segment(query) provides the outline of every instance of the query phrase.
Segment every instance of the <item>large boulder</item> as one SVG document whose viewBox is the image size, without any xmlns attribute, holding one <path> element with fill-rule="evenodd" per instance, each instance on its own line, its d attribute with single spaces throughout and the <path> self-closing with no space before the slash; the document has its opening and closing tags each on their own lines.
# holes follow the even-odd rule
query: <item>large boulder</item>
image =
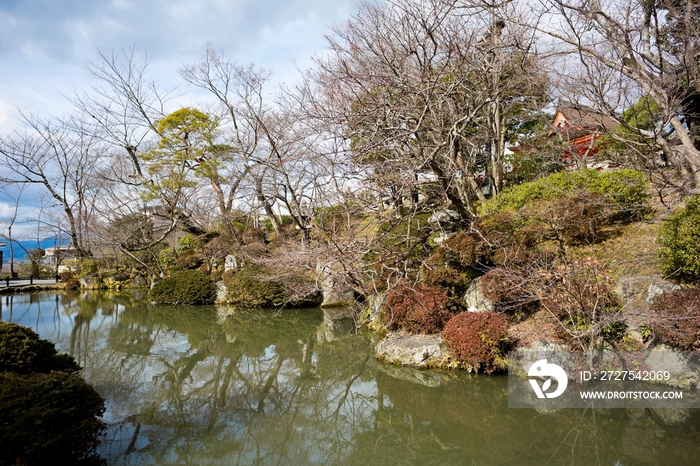
<svg viewBox="0 0 700 466">
<path fill-rule="evenodd" d="M 484 296 L 482 292 L 482 277 L 472 280 L 462 300 L 464 306 L 469 312 L 490 311 L 495 311 L 495 304 Z"/>
<path fill-rule="evenodd" d="M 385 328 L 385 325 L 382 316 L 383 309 L 388 295 L 388 291 L 381 291 L 367 297 L 368 315 L 368 319 L 371 326 L 378 329 Z"/>
<path fill-rule="evenodd" d="M 420 368 L 424 368 L 436 366 L 441 361 L 446 358 L 448 354 L 442 339 L 441 335 L 413 335 L 402 332 L 396 332 L 388 335 L 385 339 L 378 343 L 375 349 L 377 358 L 385 362 L 402 365 Z"/>
<path fill-rule="evenodd" d="M 317 266 L 317 271 L 320 277 L 320 285 L 323 297 L 321 307 L 344 307 L 353 305 L 355 302 L 355 296 L 354 291 L 347 281 L 346 275 L 331 265 L 319 262 Z"/>
</svg>

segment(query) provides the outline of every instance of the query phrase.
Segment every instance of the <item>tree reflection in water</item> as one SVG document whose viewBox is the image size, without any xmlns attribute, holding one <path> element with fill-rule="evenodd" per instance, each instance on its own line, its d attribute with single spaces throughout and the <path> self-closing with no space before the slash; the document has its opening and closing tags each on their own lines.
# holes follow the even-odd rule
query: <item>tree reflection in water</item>
<svg viewBox="0 0 700 466">
<path fill-rule="evenodd" d="M 274 311 L 149 305 L 142 294 L 41 294 L 4 297 L 2 318 L 34 327 L 42 336 L 56 341 L 60 350 L 71 352 L 84 368 L 83 374 L 107 400 L 106 419 L 111 427 L 101 451 L 109 464 L 471 464 L 694 464 L 700 449 L 700 420 L 695 412 L 626 410 L 565 410 L 549 413 L 507 408 L 507 378 L 432 371 L 419 373 L 376 363 L 368 337 L 354 334 L 353 325 L 317 310 Z"/>
</svg>

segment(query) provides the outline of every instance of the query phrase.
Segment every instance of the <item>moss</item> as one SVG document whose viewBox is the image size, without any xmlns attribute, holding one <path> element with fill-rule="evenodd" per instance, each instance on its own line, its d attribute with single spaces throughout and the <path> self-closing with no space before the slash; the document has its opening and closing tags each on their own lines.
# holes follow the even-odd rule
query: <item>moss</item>
<svg viewBox="0 0 700 466">
<path fill-rule="evenodd" d="M 216 297 L 217 288 L 209 276 L 197 270 L 187 270 L 189 271 L 176 272 L 171 276 L 157 283 L 149 292 L 149 299 L 154 302 L 161 304 L 209 304 L 213 303 Z"/>
</svg>

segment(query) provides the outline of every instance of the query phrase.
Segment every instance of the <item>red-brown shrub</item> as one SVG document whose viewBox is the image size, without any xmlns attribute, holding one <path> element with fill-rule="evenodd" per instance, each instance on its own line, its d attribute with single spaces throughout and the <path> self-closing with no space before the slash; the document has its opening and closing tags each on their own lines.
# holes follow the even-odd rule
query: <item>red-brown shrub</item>
<svg viewBox="0 0 700 466">
<path fill-rule="evenodd" d="M 531 277 L 525 272 L 516 268 L 511 269 L 501 268 L 497 268 L 489 271 L 481 278 L 481 288 L 482 294 L 496 305 L 497 310 L 507 312 L 514 312 L 525 309 L 524 308 L 537 302 L 537 297 L 530 291 L 531 281 Z"/>
<path fill-rule="evenodd" d="M 653 331 L 660 341 L 680 350 L 700 350 L 700 288 L 687 288 L 663 294 L 654 300 L 651 309 L 654 314 Z"/>
<path fill-rule="evenodd" d="M 443 338 L 452 356 L 477 370 L 482 370 L 486 373 L 491 373 L 502 367 L 503 360 L 502 347 L 506 339 L 506 333 L 509 319 L 503 314 L 487 311 L 485 312 L 463 312 L 451 318 L 445 327 L 443 334 Z"/>
<path fill-rule="evenodd" d="M 435 334 L 440 331 L 453 314 L 451 302 L 445 290 L 436 287 L 424 286 L 418 286 L 413 288 L 405 286 L 399 286 L 389 292 L 384 309 L 384 319 L 388 329 L 393 330 L 403 329 L 413 333 Z"/>
</svg>

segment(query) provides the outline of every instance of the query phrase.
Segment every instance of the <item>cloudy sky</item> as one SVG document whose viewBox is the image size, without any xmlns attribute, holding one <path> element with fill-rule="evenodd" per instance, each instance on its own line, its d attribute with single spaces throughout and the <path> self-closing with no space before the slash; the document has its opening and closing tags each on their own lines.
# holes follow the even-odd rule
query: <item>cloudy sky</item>
<svg viewBox="0 0 700 466">
<path fill-rule="evenodd" d="M 22 127 L 19 111 L 30 112 L 42 117 L 61 116 L 72 110 L 64 96 L 70 96 L 74 89 L 89 89 L 92 83 L 86 64 L 98 61 L 100 52 L 106 55 L 135 47 L 139 53 L 149 55 L 151 76 L 167 85 L 181 85 L 181 92 L 192 92 L 181 80 L 176 70 L 184 64 L 193 63 L 203 54 L 208 43 L 218 50 L 224 50 L 240 63 L 254 62 L 273 71 L 274 82 L 293 82 L 297 77 L 294 63 L 302 69 L 311 65 L 311 56 L 325 52 L 324 34 L 330 33 L 330 27 L 349 18 L 356 8 L 355 0 L 16 0 L 0 0 L 0 133 L 5 134 Z M 20 218 L 29 219 L 37 215 L 39 200 L 28 189 L 23 196 Z M 0 193 L 0 234 L 6 231 L 6 220 L 14 208 L 14 201 Z M 23 227 L 16 224 L 15 231 Z"/>
<path fill-rule="evenodd" d="M 43 116 L 65 113 L 68 108 L 62 94 L 70 94 L 72 87 L 85 88 L 91 85 L 85 64 L 98 60 L 98 50 L 106 54 L 133 47 L 151 57 L 151 72 L 167 83 L 180 82 L 176 71 L 181 65 L 193 62 L 204 52 L 207 42 L 218 50 L 224 50 L 242 63 L 252 62 L 273 70 L 278 81 L 294 80 L 293 59 L 303 68 L 309 65 L 310 56 L 324 51 L 323 33 L 329 33 L 329 27 L 348 18 L 355 9 L 355 0 L 30 0 L 0 0 L 0 132 L 18 126 L 18 109 L 28 110 Z"/>
</svg>

